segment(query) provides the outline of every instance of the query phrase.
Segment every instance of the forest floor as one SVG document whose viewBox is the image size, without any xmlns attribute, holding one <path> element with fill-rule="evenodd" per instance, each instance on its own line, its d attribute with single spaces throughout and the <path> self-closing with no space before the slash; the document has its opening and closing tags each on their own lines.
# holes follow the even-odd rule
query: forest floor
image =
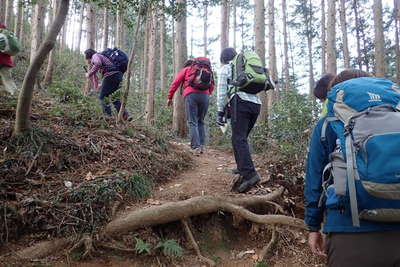
<svg viewBox="0 0 400 267">
<path fill-rule="evenodd" d="M 271 151 L 262 155 L 253 155 L 262 180 L 258 186 L 246 194 L 231 193 L 232 180 L 236 177 L 229 171 L 235 167 L 231 151 L 209 147 L 201 156 L 190 155 L 188 144 L 177 142 L 162 143 L 148 132 L 131 125 L 124 129 L 99 129 L 95 122 L 77 125 L 57 114 L 44 112 L 51 105 L 43 101 L 34 105 L 33 119 L 43 128 L 49 127 L 55 135 L 50 143 L 57 148 L 49 150 L 42 158 L 40 141 L 37 149 L 28 156 L 18 158 L 17 154 L 22 152 L 11 149 L 10 144 L 14 107 L 10 105 L 0 109 L 0 117 L 3 127 L 0 133 L 0 146 L 4 155 L 0 160 L 3 188 L 0 192 L 0 201 L 4 201 L 0 218 L 1 241 L 9 240 L 0 247 L 0 266 L 83 266 L 207 266 L 200 262 L 185 235 L 182 225 L 178 222 L 143 229 L 126 235 L 121 242 L 134 248 L 134 238 L 145 240 L 152 249 L 148 255 L 97 248 L 91 259 L 79 259 L 79 255 L 66 256 L 66 250 L 40 260 L 22 261 L 15 258 L 15 252 L 36 242 L 72 233 L 96 230 L 84 226 L 91 223 L 99 228 L 112 218 L 133 210 L 204 195 L 241 197 L 247 195 L 260 195 L 270 193 L 282 185 L 287 189 L 278 202 L 283 209 L 283 214 L 299 218 L 303 216 L 302 182 L 303 172 L 302 164 L 282 161 Z M 246 267 L 261 266 L 322 266 L 322 260 L 312 256 L 307 246 L 306 232 L 286 227 L 276 227 L 277 240 L 262 264 L 258 263 L 260 250 L 271 240 L 272 226 L 258 225 L 243 221 L 235 223 L 231 215 L 223 212 L 191 217 L 192 231 L 203 255 L 217 262 L 217 266 L 241 266 Z M 97 198 L 88 204 L 82 198 L 98 196 L 104 189 L 101 185 L 126 176 L 125 172 L 138 169 L 153 178 L 152 192 L 134 199 L 125 191 L 107 197 L 106 201 Z M 164 256 L 159 249 L 154 249 L 158 241 L 176 239 L 184 253 L 179 257 Z M 73 208 L 67 210 L 59 204 L 53 211 L 50 203 L 62 203 L 69 202 Z M 128 149 L 121 155 L 116 148 L 128 145 Z M 91 222 L 80 209 L 93 214 Z M 117 206 L 107 203 L 118 203 L 119 210 L 113 208 Z M 81 222 L 81 227 L 69 226 Z M 62 145 L 56 145 L 56 141 L 63 141 Z M 53 200 L 52 195 L 59 196 Z"/>
</svg>

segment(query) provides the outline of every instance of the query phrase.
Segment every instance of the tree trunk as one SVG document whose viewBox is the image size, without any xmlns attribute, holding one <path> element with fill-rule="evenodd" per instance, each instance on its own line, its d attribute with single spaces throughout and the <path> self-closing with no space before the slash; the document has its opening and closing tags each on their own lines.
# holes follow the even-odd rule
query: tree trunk
<svg viewBox="0 0 400 267">
<path fill-rule="evenodd" d="M 14 33 L 16 37 L 20 40 L 21 34 L 20 30 L 21 28 L 23 12 L 23 2 L 24 1 L 20 0 L 18 1 L 17 2 L 17 13 L 14 26 Z"/>
<path fill-rule="evenodd" d="M 208 54 L 208 39 L 207 35 L 208 21 L 208 3 L 204 4 L 204 9 L 203 26 L 203 49 L 204 49 L 203 53 L 206 58 Z"/>
<path fill-rule="evenodd" d="M 374 16 L 374 26 L 375 36 L 374 40 L 375 46 L 375 75 L 378 77 L 385 77 L 385 73 L 384 52 L 384 35 L 382 15 L 382 0 L 374 0 L 373 10 Z"/>
<path fill-rule="evenodd" d="M 119 2 L 117 14 L 117 27 L 116 42 L 116 46 L 121 49 L 123 50 L 124 48 L 124 12 L 123 1 L 121 0 Z"/>
<path fill-rule="evenodd" d="M 288 48 L 287 27 L 287 23 L 286 4 L 286 0 L 282 0 L 282 5 L 283 23 L 283 27 L 284 47 L 284 67 L 285 85 L 284 87 L 287 91 L 289 88 L 290 82 L 289 71 L 289 67 Z"/>
<path fill-rule="evenodd" d="M 346 1 L 347 0 L 340 0 L 340 24 L 342 33 L 343 43 L 343 49 L 344 67 L 347 69 L 351 68 L 350 67 L 350 56 L 348 43 L 347 32 L 346 10 L 346 5 L 345 7 Z"/>
<path fill-rule="evenodd" d="M 367 38 L 364 27 L 366 26 L 364 20 L 364 18 L 359 18 L 359 20 L 357 20 L 358 25 L 357 29 L 359 29 L 360 37 L 360 41 L 362 41 L 362 48 L 360 48 L 361 54 L 361 62 L 365 63 L 366 72 L 370 72 L 370 65 L 369 61 L 368 48 L 370 44 L 370 43 L 367 39 Z M 358 0 L 354 0 L 354 8 L 356 11 L 358 16 L 360 14 L 359 9 L 360 5 Z M 361 12 L 361 16 L 363 16 L 363 12 Z"/>
<path fill-rule="evenodd" d="M 88 3 L 86 4 L 87 16 L 87 28 L 86 26 L 87 32 L 87 41 L 85 50 L 86 49 L 95 49 L 95 13 L 94 4 L 92 3 Z M 87 78 L 85 82 L 84 93 L 88 94 L 91 90 L 92 86 L 90 80 Z"/>
<path fill-rule="evenodd" d="M 145 20 L 146 20 L 145 24 L 144 39 L 143 56 L 143 60 L 142 65 L 143 63 L 142 70 L 142 81 L 141 88 L 145 94 L 146 90 L 146 87 L 148 63 L 149 40 L 150 24 L 150 20 L 149 11 L 148 13 L 147 11 Z"/>
<path fill-rule="evenodd" d="M 337 73 L 337 69 L 336 42 L 336 0 L 331 0 L 329 1 L 328 2 L 328 10 L 327 31 L 327 69 L 328 73 L 336 74 Z"/>
<path fill-rule="evenodd" d="M 103 28 L 103 40 L 102 49 L 104 50 L 108 47 L 109 29 L 109 15 L 107 7 L 105 7 L 104 10 Z"/>
<path fill-rule="evenodd" d="M 176 21 L 176 25 L 175 44 L 175 75 L 182 68 L 184 64 L 187 59 L 186 33 L 187 29 L 186 20 L 186 0 L 177 0 L 177 2 L 184 5 L 184 15 L 180 19 Z M 173 112 L 173 129 L 179 137 L 186 137 L 187 131 L 185 116 L 185 111 L 184 100 L 182 94 L 183 88 L 180 88 L 175 94 L 173 104 L 174 107 Z"/>
<path fill-rule="evenodd" d="M 265 66 L 265 9 L 264 0 L 255 0 L 255 8 L 254 6 L 255 16 L 254 28 L 255 36 L 255 51 L 261 59 L 263 66 Z"/>
<path fill-rule="evenodd" d="M 167 80 L 167 70 L 166 49 L 166 32 L 165 17 L 163 13 L 164 12 L 160 12 L 160 39 L 160 84 L 161 90 L 166 90 L 168 89 Z"/>
<path fill-rule="evenodd" d="M 44 84 L 47 88 L 52 82 L 53 72 L 54 68 L 55 54 L 56 49 L 52 49 L 49 54 L 47 67 L 46 70 L 44 81 Z M 54 19 L 57 14 L 57 9 L 59 4 L 59 0 L 53 0 L 53 4 L 52 11 L 50 11 L 49 18 L 49 23 L 52 23 Z"/>
<path fill-rule="evenodd" d="M 84 16 L 85 9 L 85 5 L 83 4 L 80 11 L 81 12 L 80 15 L 78 31 L 78 35 L 77 40 L 75 51 L 78 52 L 80 52 L 80 49 L 82 37 L 82 32 Z"/>
<path fill-rule="evenodd" d="M 94 49 L 95 47 L 95 34 L 96 26 L 95 28 L 96 23 L 95 16 L 95 8 L 93 3 L 88 3 L 86 4 L 87 14 L 87 38 L 86 49 L 90 48 Z"/>
<path fill-rule="evenodd" d="M 268 3 L 268 60 L 269 66 L 268 66 L 270 73 L 270 79 L 276 83 L 276 89 L 278 89 L 278 82 L 277 84 L 278 78 L 276 57 L 275 40 L 275 9 L 274 0 L 269 0 Z M 272 107 L 275 101 L 276 97 L 276 92 L 273 90 L 269 90 L 267 93 L 267 105 L 262 105 L 260 115 L 263 118 L 262 121 L 266 121 L 268 117 L 268 112 Z M 265 103 L 265 99 L 262 99 L 263 103 Z"/>
<path fill-rule="evenodd" d="M 67 16 L 66 22 L 64 24 L 62 29 L 61 38 L 60 51 L 64 51 L 67 47 L 66 43 L 67 33 L 69 22 L 69 16 Z"/>
<path fill-rule="evenodd" d="M 357 48 L 357 63 L 360 70 L 362 70 L 362 61 L 361 46 L 360 41 L 361 37 L 360 36 L 360 32 L 359 28 L 360 26 L 358 14 L 358 4 L 357 0 L 354 0 L 353 3 L 353 7 L 355 19 L 356 40 Z"/>
<path fill-rule="evenodd" d="M 228 4 L 228 0 L 222 0 L 221 13 L 221 50 L 229 46 L 229 23 Z"/>
<path fill-rule="evenodd" d="M 6 9 L 6 2 L 5 0 L 1 0 L 0 3 L 0 21 L 3 22 L 5 21 Z"/>
<path fill-rule="evenodd" d="M 314 72 L 312 51 L 312 43 L 313 39 L 312 30 L 312 25 L 313 21 L 312 10 L 313 9 L 312 2 L 313 1 L 309 0 L 309 18 L 307 22 L 307 37 L 308 49 L 309 69 L 309 98 L 313 100 L 313 102 L 315 102 L 315 98 L 313 92 L 315 80 L 314 82 Z"/>
<path fill-rule="evenodd" d="M 44 0 L 37 0 L 36 4 L 35 4 L 33 13 L 31 31 L 31 43 L 30 62 L 31 64 L 36 54 L 43 39 L 44 29 L 44 17 L 45 19 L 46 1 Z"/>
<path fill-rule="evenodd" d="M 254 4 L 255 4 L 254 8 L 255 18 L 254 24 L 255 46 L 255 51 L 261 59 L 263 66 L 265 66 L 265 5 L 264 0 L 255 0 Z M 262 101 L 262 106 L 268 105 L 267 95 L 265 91 L 261 91 L 259 95 Z M 258 121 L 262 123 L 266 121 L 266 116 L 259 116 Z"/>
<path fill-rule="evenodd" d="M 4 23 L 5 23 L 8 29 L 13 29 L 14 27 L 13 28 L 14 11 L 13 7 L 14 3 L 14 0 L 3 0 L 1 1 L 6 1 L 6 10 Z"/>
<path fill-rule="evenodd" d="M 237 13 L 236 0 L 232 0 L 233 12 L 233 47 L 236 51 L 237 45 L 237 20 L 236 15 Z"/>
<path fill-rule="evenodd" d="M 396 82 L 399 83 L 400 81 L 400 53 L 399 36 L 400 32 L 399 30 L 400 24 L 399 26 L 400 20 L 400 0 L 394 0 L 394 7 L 395 27 L 395 42 L 396 62 Z"/>
<path fill-rule="evenodd" d="M 129 60 L 127 70 L 127 77 L 126 82 L 125 89 L 120 110 L 117 117 L 117 123 L 119 123 L 122 119 L 124 114 L 128 99 L 130 88 L 132 69 L 133 64 L 136 54 L 138 43 L 138 35 L 140 26 L 142 22 L 142 11 L 143 5 L 141 2 L 140 7 L 137 16 L 135 27 L 134 35 L 133 38 L 134 42 L 130 52 Z"/>
<path fill-rule="evenodd" d="M 147 83 L 147 87 L 146 112 L 146 123 L 151 126 L 154 122 L 154 104 L 155 90 L 156 70 L 155 65 L 156 67 L 156 40 L 157 18 L 157 12 L 153 10 L 151 13 L 151 23 L 149 35 L 149 59 L 148 66 L 147 73 L 148 71 Z"/>
<path fill-rule="evenodd" d="M 24 47 L 27 42 L 26 40 L 25 25 L 26 24 L 29 29 L 29 22 L 28 24 L 29 19 L 29 15 L 28 8 L 24 6 L 22 10 L 22 13 L 21 26 L 19 30 L 19 39 L 21 43 L 22 46 Z"/>
<path fill-rule="evenodd" d="M 321 74 L 325 74 L 327 70 L 326 67 L 326 21 L 325 4 L 325 0 L 321 0 Z"/>
<path fill-rule="evenodd" d="M 24 78 L 20 95 L 19 96 L 16 112 L 16 119 L 14 131 L 14 135 L 18 135 L 31 130 L 30 119 L 30 112 L 34 86 L 34 82 L 39 71 L 41 66 L 50 50 L 53 49 L 56 42 L 57 36 L 60 31 L 62 26 L 65 21 L 68 12 L 69 4 L 69 0 L 61 0 L 59 9 L 54 21 L 46 38 L 40 47 L 33 60 L 30 64 Z"/>
</svg>

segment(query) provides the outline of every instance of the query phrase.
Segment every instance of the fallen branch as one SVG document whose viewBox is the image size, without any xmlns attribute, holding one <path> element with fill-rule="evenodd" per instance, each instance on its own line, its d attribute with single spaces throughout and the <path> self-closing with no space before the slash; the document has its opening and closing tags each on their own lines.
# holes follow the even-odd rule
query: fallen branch
<svg viewBox="0 0 400 267">
<path fill-rule="evenodd" d="M 201 261 L 208 263 L 211 266 L 216 266 L 216 263 L 212 260 L 205 257 L 201 254 L 199 247 L 196 241 L 195 240 L 193 235 L 188 224 L 187 219 L 182 219 L 182 221 L 181 221 L 184 227 L 184 229 L 192 245 L 195 250 L 197 255 Z"/>
</svg>

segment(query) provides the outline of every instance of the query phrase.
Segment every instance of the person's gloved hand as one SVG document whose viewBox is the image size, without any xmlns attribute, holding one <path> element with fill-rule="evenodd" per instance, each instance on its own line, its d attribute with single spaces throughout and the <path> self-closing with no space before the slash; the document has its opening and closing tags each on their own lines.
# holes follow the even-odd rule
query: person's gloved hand
<svg viewBox="0 0 400 267">
<path fill-rule="evenodd" d="M 224 126 L 224 125 L 226 122 L 224 115 L 225 117 L 225 113 L 223 111 L 219 111 L 217 114 L 217 118 L 216 123 L 220 126 Z"/>
</svg>

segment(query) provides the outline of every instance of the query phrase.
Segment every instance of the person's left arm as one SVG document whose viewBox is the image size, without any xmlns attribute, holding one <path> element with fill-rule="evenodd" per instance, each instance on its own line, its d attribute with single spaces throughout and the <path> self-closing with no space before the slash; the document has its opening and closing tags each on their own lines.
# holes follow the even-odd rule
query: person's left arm
<svg viewBox="0 0 400 267">
<path fill-rule="evenodd" d="M 225 102 L 227 95 L 228 84 L 229 70 L 230 66 L 228 65 L 223 65 L 220 70 L 220 72 L 218 76 L 217 87 L 217 108 L 218 112 L 224 112 Z"/>
<path fill-rule="evenodd" d="M 325 118 L 319 120 L 313 131 L 310 143 L 306 167 L 306 174 L 304 191 L 305 207 L 305 223 L 310 231 L 319 231 L 323 220 L 324 206 L 320 207 L 318 206 L 321 195 L 323 191 L 322 186 L 322 176 L 324 168 L 329 161 L 329 154 L 333 151 L 335 142 L 336 141 L 334 132 L 329 125 L 327 126 L 326 137 L 326 141 L 321 141 L 321 134 L 322 128 Z"/>
<path fill-rule="evenodd" d="M 91 62 L 92 66 L 88 72 L 87 75 L 89 78 L 93 76 L 99 71 L 102 66 L 103 63 L 100 55 L 96 54 L 95 53 L 92 57 Z"/>
</svg>

